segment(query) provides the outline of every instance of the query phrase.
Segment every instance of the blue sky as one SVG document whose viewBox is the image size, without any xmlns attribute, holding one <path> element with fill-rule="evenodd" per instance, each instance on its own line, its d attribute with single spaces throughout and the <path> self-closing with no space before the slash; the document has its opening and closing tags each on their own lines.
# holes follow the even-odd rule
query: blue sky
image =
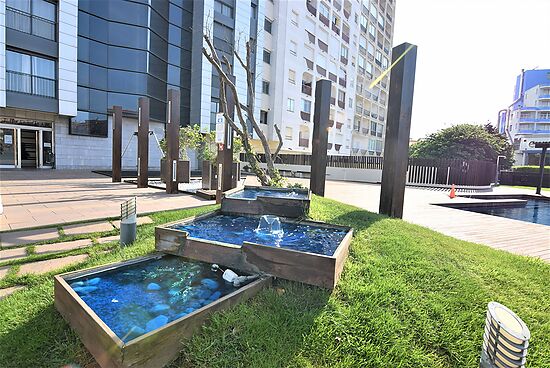
<svg viewBox="0 0 550 368">
<path fill-rule="evenodd" d="M 418 53 L 411 137 L 418 138 L 442 128 L 460 123 L 485 123 L 489 121 L 496 123 L 497 112 L 511 103 L 515 79 L 522 69 L 550 69 L 550 0 L 396 0 L 394 46 L 406 41 L 418 45 Z"/>
</svg>

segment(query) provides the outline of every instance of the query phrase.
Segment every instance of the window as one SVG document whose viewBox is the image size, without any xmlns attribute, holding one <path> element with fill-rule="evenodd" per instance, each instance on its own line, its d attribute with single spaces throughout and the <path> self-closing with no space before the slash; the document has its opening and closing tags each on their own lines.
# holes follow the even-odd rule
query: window
<svg viewBox="0 0 550 368">
<path fill-rule="evenodd" d="M 263 61 L 268 64 L 272 63 L 271 62 L 271 52 L 267 50 L 264 49 L 263 52 Z"/>
<path fill-rule="evenodd" d="M 374 49 L 375 51 L 374 45 L 369 42 L 367 48 L 368 53 L 373 56 L 374 56 Z"/>
<path fill-rule="evenodd" d="M 375 54 L 375 59 L 377 63 L 381 65 L 382 56 L 381 52 L 377 50 Z"/>
<path fill-rule="evenodd" d="M 360 55 L 359 54 L 358 61 L 358 66 L 363 73 L 365 69 L 365 67 L 366 61 L 365 63 L 365 58 Z"/>
<path fill-rule="evenodd" d="M 374 25 L 371 23 L 369 23 L 368 28 L 367 26 L 369 34 L 373 37 L 377 36 L 376 35 L 376 31 Z"/>
<path fill-rule="evenodd" d="M 307 113 L 311 113 L 311 101 L 304 99 L 302 99 L 302 111 Z"/>
<path fill-rule="evenodd" d="M 296 56 L 297 54 L 297 43 L 293 41 L 290 41 L 290 48 L 289 50 L 292 55 Z"/>
<path fill-rule="evenodd" d="M 377 18 L 377 11 L 376 7 L 374 3 L 371 3 L 370 8 L 370 13 L 373 17 Z"/>
<path fill-rule="evenodd" d="M 291 84 L 295 84 L 296 82 L 296 72 L 294 70 L 290 69 L 289 68 L 288 80 Z"/>
<path fill-rule="evenodd" d="M 298 27 L 298 14 L 294 11 L 292 11 L 291 16 L 291 22 L 294 26 Z"/>
<path fill-rule="evenodd" d="M 382 67 L 383 69 L 387 69 L 388 65 L 388 59 L 385 57 L 383 57 L 382 60 Z"/>
<path fill-rule="evenodd" d="M 6 26 L 13 29 L 40 37 L 52 40 L 56 40 L 56 17 L 57 9 L 54 3 L 43 0 L 6 0 Z"/>
<path fill-rule="evenodd" d="M 56 72 L 56 63 L 52 60 L 8 50 L 6 51 L 6 89 L 10 91 L 35 95 L 45 97 L 56 98 L 56 82 L 55 78 Z"/>
<path fill-rule="evenodd" d="M 370 126 L 370 134 L 376 136 L 377 128 L 377 123 L 371 121 Z"/>
<path fill-rule="evenodd" d="M 285 130 L 285 139 L 288 140 L 292 140 L 293 136 L 293 131 L 292 127 L 286 127 Z"/>
<path fill-rule="evenodd" d="M 348 48 L 346 47 L 342 44 L 341 47 L 341 51 L 340 56 L 345 59 L 348 59 Z"/>
<path fill-rule="evenodd" d="M 99 114 L 84 112 L 79 111 L 76 117 L 71 118 L 69 128 L 69 134 L 74 135 L 79 135 L 101 137 L 108 137 L 108 125 L 107 116 L 103 114 Z"/>
<path fill-rule="evenodd" d="M 233 8 L 230 6 L 220 1 L 216 0 L 215 0 L 214 4 L 214 8 L 215 12 L 217 12 L 223 15 L 228 17 L 233 18 Z"/>
<path fill-rule="evenodd" d="M 272 33 L 272 21 L 267 18 L 264 18 L 264 30 L 270 34 Z"/>
<path fill-rule="evenodd" d="M 261 110 L 260 113 L 260 123 L 263 124 L 267 124 L 268 116 L 268 112 L 264 110 Z"/>
<path fill-rule="evenodd" d="M 540 112 L 540 119 L 550 119 L 550 112 Z"/>
<path fill-rule="evenodd" d="M 365 15 L 361 15 L 360 23 L 361 27 L 363 27 L 366 31 L 367 27 L 367 19 Z"/>
<path fill-rule="evenodd" d="M 294 99 L 288 98 L 287 101 L 287 111 L 292 112 L 294 112 L 295 111 L 294 106 L 295 106 L 294 103 L 295 103 Z"/>
<path fill-rule="evenodd" d="M 348 100 L 348 107 L 351 108 L 353 107 L 353 100 L 354 99 L 350 98 Z"/>
<path fill-rule="evenodd" d="M 362 50 L 365 51 L 367 50 L 367 41 L 365 37 L 364 36 L 360 36 L 359 39 L 359 45 Z"/>
<path fill-rule="evenodd" d="M 262 80 L 262 93 L 265 94 L 269 94 L 269 90 L 270 84 L 269 82 L 264 80 L 263 82 Z"/>
<path fill-rule="evenodd" d="M 322 2 L 320 3 L 319 12 L 320 14 L 329 19 L 330 17 L 330 12 L 328 6 Z"/>
<path fill-rule="evenodd" d="M 345 101 L 345 92 L 341 90 L 338 90 L 338 101 L 341 101 L 343 104 Z"/>
</svg>

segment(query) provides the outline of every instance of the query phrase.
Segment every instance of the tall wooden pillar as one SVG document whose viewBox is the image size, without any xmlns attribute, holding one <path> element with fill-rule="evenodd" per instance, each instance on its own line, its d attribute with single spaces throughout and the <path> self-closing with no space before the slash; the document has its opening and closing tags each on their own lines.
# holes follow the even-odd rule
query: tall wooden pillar
<svg viewBox="0 0 550 368">
<path fill-rule="evenodd" d="M 393 48 L 392 53 L 392 63 L 393 67 L 391 71 L 384 155 L 380 200 L 379 213 L 398 218 L 402 218 L 408 159 L 410 130 L 414 89 L 417 50 L 416 46 L 408 43 L 404 43 Z"/>
<path fill-rule="evenodd" d="M 149 98 L 145 97 L 140 97 L 138 101 L 138 142 L 137 185 L 138 188 L 144 188 L 148 187 L 148 169 L 149 147 Z"/>
<path fill-rule="evenodd" d="M 540 156 L 539 167 L 539 182 L 536 189 L 536 194 L 541 194 L 541 191 L 543 186 L 545 159 L 545 158 L 549 144 L 547 143 L 542 143 L 538 144 L 535 144 L 535 147 L 539 148 L 543 148 L 542 149 Z"/>
<path fill-rule="evenodd" d="M 325 190 L 326 171 L 327 159 L 328 129 L 328 123 L 330 112 L 331 81 L 325 79 L 316 82 L 315 92 L 314 111 L 313 121 L 314 125 L 313 131 L 311 165 L 310 188 L 313 193 L 320 196 L 324 196 Z"/>
<path fill-rule="evenodd" d="M 170 194 L 178 193 L 177 169 L 179 157 L 179 137 L 180 115 L 180 91 L 175 89 L 168 90 L 167 115 L 166 134 L 167 150 L 167 154 L 165 162 L 165 172 L 166 192 Z"/>
<path fill-rule="evenodd" d="M 121 182 L 122 160 L 122 106 L 113 106 L 112 125 L 112 182 Z"/>
<path fill-rule="evenodd" d="M 224 131 L 224 144 L 218 144 L 217 166 L 218 180 L 216 191 L 216 203 L 221 203 L 221 199 L 224 192 L 232 189 L 232 174 L 233 152 L 233 141 L 234 133 L 232 128 L 226 120 Z M 227 104 L 227 110 L 230 117 L 234 119 L 235 99 L 229 87 L 225 85 L 225 92 Z M 235 78 L 233 75 L 231 78 L 233 82 L 235 82 Z"/>
</svg>

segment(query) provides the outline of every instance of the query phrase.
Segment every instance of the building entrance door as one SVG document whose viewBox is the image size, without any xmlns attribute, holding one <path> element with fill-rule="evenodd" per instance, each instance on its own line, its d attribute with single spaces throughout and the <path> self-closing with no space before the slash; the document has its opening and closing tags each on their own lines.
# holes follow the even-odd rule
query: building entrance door
<svg viewBox="0 0 550 368">
<path fill-rule="evenodd" d="M 34 130 L 29 130 L 21 129 L 21 168 L 37 168 L 39 165 L 38 158 L 39 160 L 38 150 L 38 131 Z"/>
<path fill-rule="evenodd" d="M 16 144 L 16 130 L 12 128 L 0 128 L 0 167 L 14 167 L 16 164 L 17 153 Z"/>
</svg>

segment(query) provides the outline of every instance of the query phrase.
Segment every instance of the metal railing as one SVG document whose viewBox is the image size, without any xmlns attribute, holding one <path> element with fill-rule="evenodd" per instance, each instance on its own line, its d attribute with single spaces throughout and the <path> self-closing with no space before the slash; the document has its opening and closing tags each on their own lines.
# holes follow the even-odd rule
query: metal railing
<svg viewBox="0 0 550 368">
<path fill-rule="evenodd" d="M 51 40 L 56 40 L 56 25 L 53 21 L 27 13 L 21 11 L 10 7 L 6 7 L 6 27 L 29 34 L 44 38 Z"/>
<path fill-rule="evenodd" d="M 22 93 L 51 98 L 56 98 L 56 80 L 32 75 L 30 74 L 7 70 L 6 73 L 6 90 L 14 92 Z"/>
</svg>

